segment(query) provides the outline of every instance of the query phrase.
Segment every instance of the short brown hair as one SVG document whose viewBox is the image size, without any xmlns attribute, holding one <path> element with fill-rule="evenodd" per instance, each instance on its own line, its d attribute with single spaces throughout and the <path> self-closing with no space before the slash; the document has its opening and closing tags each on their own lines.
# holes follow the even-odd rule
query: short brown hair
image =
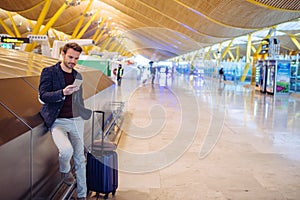
<svg viewBox="0 0 300 200">
<path fill-rule="evenodd" d="M 76 43 L 66 43 L 63 48 L 62 50 L 66 55 L 66 53 L 69 48 L 73 49 L 73 50 L 81 53 L 82 51 L 82 47 Z"/>
</svg>

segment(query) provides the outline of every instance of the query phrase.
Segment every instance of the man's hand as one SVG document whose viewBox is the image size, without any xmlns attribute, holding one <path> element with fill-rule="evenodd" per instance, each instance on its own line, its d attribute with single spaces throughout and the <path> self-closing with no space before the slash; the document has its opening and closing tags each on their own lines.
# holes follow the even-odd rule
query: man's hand
<svg viewBox="0 0 300 200">
<path fill-rule="evenodd" d="M 70 95 L 79 90 L 79 87 L 75 85 L 70 85 L 66 86 L 63 90 L 63 93 L 66 97 L 66 95 Z"/>
</svg>

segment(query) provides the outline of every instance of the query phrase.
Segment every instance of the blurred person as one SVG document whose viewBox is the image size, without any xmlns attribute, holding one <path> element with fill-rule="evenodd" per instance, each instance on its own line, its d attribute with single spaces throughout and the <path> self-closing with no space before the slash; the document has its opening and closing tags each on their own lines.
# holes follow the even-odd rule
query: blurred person
<svg viewBox="0 0 300 200">
<path fill-rule="evenodd" d="M 153 66 L 153 63 L 155 62 L 151 61 L 149 62 L 150 68 L 151 80 L 152 86 L 154 84 L 156 73 L 156 67 Z"/>
<path fill-rule="evenodd" d="M 124 70 L 121 64 L 119 64 L 117 70 L 117 80 L 118 86 L 121 86 L 122 76 L 123 78 L 123 72 Z"/>
<path fill-rule="evenodd" d="M 219 77 L 220 81 L 225 80 L 224 71 L 223 67 L 221 67 L 219 71 Z"/>
</svg>

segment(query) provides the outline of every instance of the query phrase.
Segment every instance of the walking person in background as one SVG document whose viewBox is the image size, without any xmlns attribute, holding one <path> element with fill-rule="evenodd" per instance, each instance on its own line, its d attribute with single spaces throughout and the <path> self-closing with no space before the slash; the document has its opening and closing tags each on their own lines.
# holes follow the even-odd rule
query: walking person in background
<svg viewBox="0 0 300 200">
<path fill-rule="evenodd" d="M 74 161 L 77 185 L 77 193 L 78 199 L 85 200 L 87 195 L 86 176 L 86 167 L 84 151 L 84 141 L 83 137 L 84 129 L 84 119 L 86 120 L 90 118 L 91 114 L 91 110 L 85 108 L 82 93 L 82 75 L 74 69 L 77 62 L 82 51 L 82 48 L 76 43 L 67 43 L 63 48 L 61 53 L 63 61 L 49 67 L 43 69 L 40 79 L 39 92 L 39 97 L 43 105 L 40 112 L 44 120 L 45 124 L 50 130 L 53 140 L 59 151 L 59 169 L 64 183 L 70 185 L 74 183 L 74 178 L 71 172 L 71 165 L 70 163 L 72 156 Z"/>
<path fill-rule="evenodd" d="M 223 66 L 219 71 L 219 75 L 220 81 L 225 80 L 224 71 Z"/>
<path fill-rule="evenodd" d="M 119 64 L 117 70 L 117 80 L 118 86 L 121 86 L 122 76 L 123 78 L 123 72 L 124 70 L 121 64 Z"/>
<path fill-rule="evenodd" d="M 148 72 L 149 70 L 144 66 L 143 65 L 142 70 L 141 81 L 143 86 L 145 86 L 147 81 L 149 77 L 149 73 Z"/>
<path fill-rule="evenodd" d="M 154 62 L 152 61 L 149 62 L 150 68 L 151 77 L 152 81 L 151 79 L 152 86 L 154 83 L 154 82 L 156 74 L 156 69 L 153 65 Z"/>
</svg>

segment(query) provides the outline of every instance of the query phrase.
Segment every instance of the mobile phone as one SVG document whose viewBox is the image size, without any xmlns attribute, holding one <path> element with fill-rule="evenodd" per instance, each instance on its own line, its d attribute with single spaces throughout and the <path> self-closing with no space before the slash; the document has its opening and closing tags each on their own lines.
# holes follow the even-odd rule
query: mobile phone
<svg viewBox="0 0 300 200">
<path fill-rule="evenodd" d="M 75 79 L 74 83 L 72 84 L 78 87 L 80 87 L 83 81 L 84 80 L 79 79 Z"/>
</svg>

